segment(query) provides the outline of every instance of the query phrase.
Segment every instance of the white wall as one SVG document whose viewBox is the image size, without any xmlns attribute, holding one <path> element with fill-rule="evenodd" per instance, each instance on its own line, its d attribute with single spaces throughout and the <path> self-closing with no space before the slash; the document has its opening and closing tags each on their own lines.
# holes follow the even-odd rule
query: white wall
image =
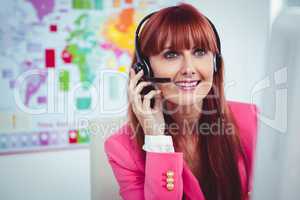
<svg viewBox="0 0 300 200">
<path fill-rule="evenodd" d="M 69 199 L 76 200 L 86 200 L 91 199 L 90 163 L 90 154 L 89 149 L 75 149 L 69 150 L 48 152 L 38 153 L 13 155 L 5 156 L 0 156 L 0 200 L 65 200 Z"/>
<path fill-rule="evenodd" d="M 91 151 L 91 170 L 92 192 L 92 200 L 113 199 L 115 200 L 120 199 L 118 186 L 104 151 L 104 143 L 105 139 L 109 137 L 112 133 L 116 131 L 126 122 L 127 118 L 125 116 L 124 118 L 104 119 L 98 119 L 91 123 L 91 127 L 96 127 L 93 132 L 92 138 Z"/>
<path fill-rule="evenodd" d="M 216 0 L 199 0 L 197 4 L 200 11 L 210 18 L 215 25 L 219 33 L 221 40 L 223 57 L 225 61 L 225 78 L 227 85 L 225 88 L 227 98 L 247 102 L 251 102 L 252 95 L 252 91 L 256 84 L 265 77 L 265 63 L 266 47 L 268 40 L 270 17 L 270 13 L 269 0 L 259 1 L 261 0 L 254 0 L 250 1 L 244 0 L 239 1 L 235 0 L 220 1 Z M 260 104 L 258 95 L 254 97 L 256 103 Z"/>
</svg>

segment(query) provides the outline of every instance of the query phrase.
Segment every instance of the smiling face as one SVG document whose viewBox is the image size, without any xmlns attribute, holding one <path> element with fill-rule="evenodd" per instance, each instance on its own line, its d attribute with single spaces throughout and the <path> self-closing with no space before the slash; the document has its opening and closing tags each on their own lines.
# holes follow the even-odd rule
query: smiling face
<svg viewBox="0 0 300 200">
<path fill-rule="evenodd" d="M 219 53 L 215 34 L 211 26 L 205 16 L 200 13 L 194 8 L 184 6 L 180 8 L 176 7 L 167 8 L 158 13 L 152 15 L 148 21 L 144 25 L 140 33 L 140 47 L 143 55 L 149 60 L 153 73 L 155 77 L 161 77 L 172 78 L 174 83 L 156 84 L 162 92 L 163 97 L 168 101 L 178 105 L 191 105 L 201 103 L 210 91 L 212 86 L 214 73 L 213 68 L 213 59 L 215 54 Z M 219 71 L 215 73 L 214 82 L 220 75 Z"/>
<path fill-rule="evenodd" d="M 199 104 L 207 95 L 212 86 L 213 78 L 213 56 L 212 52 L 204 50 L 203 48 L 195 46 L 193 42 L 191 41 L 190 49 L 175 50 L 170 47 L 168 41 L 166 44 L 164 49 L 159 53 L 155 55 L 150 56 L 149 60 L 155 77 L 167 77 L 172 79 L 174 81 L 172 83 L 164 84 L 158 84 L 159 88 L 162 92 L 164 99 L 178 105 L 186 105 Z"/>
</svg>

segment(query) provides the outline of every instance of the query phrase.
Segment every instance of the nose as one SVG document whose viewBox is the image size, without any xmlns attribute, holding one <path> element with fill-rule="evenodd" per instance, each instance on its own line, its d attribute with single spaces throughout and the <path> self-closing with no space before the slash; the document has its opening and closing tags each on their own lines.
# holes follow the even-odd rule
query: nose
<svg viewBox="0 0 300 200">
<path fill-rule="evenodd" d="M 187 52 L 186 54 L 184 54 L 182 63 L 181 74 L 185 76 L 188 76 L 196 74 L 196 70 L 192 60 L 191 55 L 190 56 Z"/>
</svg>

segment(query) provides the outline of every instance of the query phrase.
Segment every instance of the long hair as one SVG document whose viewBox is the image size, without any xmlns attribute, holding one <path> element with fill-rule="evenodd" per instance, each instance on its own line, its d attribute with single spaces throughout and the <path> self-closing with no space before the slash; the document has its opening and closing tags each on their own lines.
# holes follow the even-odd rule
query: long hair
<svg viewBox="0 0 300 200">
<path fill-rule="evenodd" d="M 217 123 L 222 124 L 221 129 L 213 130 L 214 134 L 199 134 L 199 143 L 197 151 L 200 157 L 199 164 L 200 175 L 197 179 L 207 200 L 240 200 L 244 198 L 245 193 L 243 190 L 239 172 L 238 162 L 239 156 L 242 156 L 245 167 L 247 160 L 242 148 L 238 132 L 238 128 L 231 112 L 225 100 L 224 87 L 224 63 L 222 58 L 217 72 L 214 73 L 213 81 L 213 85 L 208 94 L 203 100 L 202 107 L 202 111 L 218 111 L 216 112 L 203 112 L 198 121 L 198 128 L 201 133 L 199 125 L 205 123 L 212 124 Z M 160 53 L 164 48 L 166 38 L 171 39 L 171 48 L 176 50 L 187 49 L 191 48 L 191 38 L 195 45 L 213 53 L 218 53 L 216 39 L 213 30 L 204 15 L 195 8 L 188 4 L 182 3 L 176 6 L 168 7 L 162 9 L 151 17 L 145 24 L 140 34 L 140 44 L 143 55 L 148 57 Z M 135 137 L 137 142 L 141 148 L 144 143 L 144 132 L 135 115 L 130 104 L 129 105 L 128 112 L 130 125 L 135 132 Z M 228 123 L 233 125 L 233 134 L 224 134 L 228 128 Z M 166 124 L 173 122 L 171 117 L 164 113 Z M 133 57 L 132 66 L 136 61 L 136 56 Z M 175 144 L 177 138 L 171 135 Z M 219 98 L 208 98 L 212 96 L 216 96 Z"/>
</svg>

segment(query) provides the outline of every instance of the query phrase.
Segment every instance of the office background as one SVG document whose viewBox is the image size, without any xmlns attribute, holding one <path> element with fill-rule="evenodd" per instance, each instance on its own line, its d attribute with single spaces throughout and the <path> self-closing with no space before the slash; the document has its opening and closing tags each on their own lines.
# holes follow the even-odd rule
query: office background
<svg viewBox="0 0 300 200">
<path fill-rule="evenodd" d="M 127 75 L 134 48 L 134 31 L 139 20 L 146 14 L 163 7 L 183 2 L 191 3 L 214 22 L 221 39 L 223 56 L 225 60 L 225 90 L 227 99 L 263 105 L 262 100 L 274 92 L 272 87 L 261 87 L 263 81 L 276 72 L 282 81 L 286 74 L 286 68 L 279 63 L 273 63 L 274 68 L 270 67 L 268 62 L 272 28 L 283 1 L 276 0 L 272 1 L 267 0 L 239 1 L 198 0 L 180 1 L 130 0 L 14 0 L 3 2 L 0 8 L 0 45 L 0 91 L 1 95 L 0 112 L 0 197 L 5 200 L 32 199 L 72 199 L 77 200 L 94 199 L 118 199 L 118 187 L 103 150 L 103 141 L 126 121 L 127 101 L 126 91 Z M 274 103 L 260 109 L 266 116 L 274 111 Z"/>
</svg>

